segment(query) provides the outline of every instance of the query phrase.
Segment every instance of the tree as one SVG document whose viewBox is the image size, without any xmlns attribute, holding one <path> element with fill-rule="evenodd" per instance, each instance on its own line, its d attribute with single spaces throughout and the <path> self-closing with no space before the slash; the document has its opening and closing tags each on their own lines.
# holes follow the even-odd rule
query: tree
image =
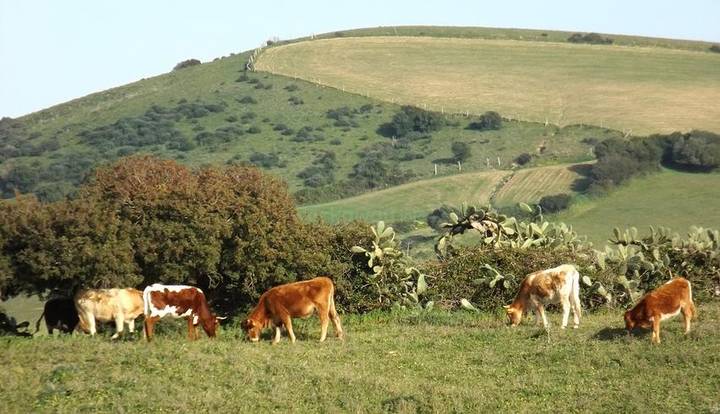
<svg viewBox="0 0 720 414">
<path fill-rule="evenodd" d="M 175 71 L 180 70 L 185 68 L 201 64 L 201 62 L 197 59 L 189 59 L 180 62 L 176 64 L 172 71 Z"/>
<path fill-rule="evenodd" d="M 470 147 L 467 143 L 459 141 L 451 143 L 451 150 L 453 154 L 453 159 L 458 162 L 463 162 L 468 159 L 471 155 L 471 151 Z"/>
<path fill-rule="evenodd" d="M 468 125 L 468 129 L 481 131 L 486 130 L 497 130 L 502 128 L 502 118 L 500 114 L 494 111 L 488 111 L 483 114 L 479 117 L 478 121 L 472 122 Z"/>
</svg>

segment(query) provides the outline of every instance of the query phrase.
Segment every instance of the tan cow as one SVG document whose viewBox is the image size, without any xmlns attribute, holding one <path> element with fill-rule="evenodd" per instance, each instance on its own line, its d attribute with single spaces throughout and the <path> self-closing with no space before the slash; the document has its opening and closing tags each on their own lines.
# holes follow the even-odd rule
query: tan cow
<svg viewBox="0 0 720 414">
<path fill-rule="evenodd" d="M 651 339 L 651 343 L 660 343 L 660 322 L 682 313 L 685 325 L 685 334 L 689 333 L 691 326 L 691 320 L 697 313 L 692 298 L 692 289 L 689 281 L 681 277 L 677 277 L 659 287 L 647 294 L 631 309 L 625 313 L 624 318 L 628 335 L 636 327 L 652 327 L 653 331 Z"/>
<path fill-rule="evenodd" d="M 79 291 L 75 296 L 74 300 L 79 319 L 78 329 L 95 336 L 96 330 L 96 321 L 105 322 L 114 321 L 116 326 L 116 332 L 111 339 L 115 339 L 123 333 L 125 323 L 127 323 L 130 332 L 134 332 L 134 323 L 136 318 L 144 313 L 143 296 L 141 291 L 131 288 L 121 289 L 114 288 L 110 289 L 91 289 Z"/>
<path fill-rule="evenodd" d="M 512 326 L 517 326 L 521 321 L 524 314 L 530 309 L 535 313 L 536 324 L 541 317 L 544 328 L 549 327 L 544 310 L 544 305 L 548 304 L 561 303 L 563 310 L 562 329 L 566 328 L 571 307 L 573 312 L 574 328 L 579 326 L 581 311 L 581 306 L 579 296 L 579 273 L 573 265 L 566 264 L 554 268 L 532 273 L 524 279 L 512 304 L 505 306 L 506 313 Z"/>
<path fill-rule="evenodd" d="M 265 328 L 275 327 L 274 345 L 279 342 L 281 335 L 280 327 L 284 325 L 293 344 L 296 339 L 292 326 L 292 317 L 309 317 L 316 309 L 321 323 L 320 342 L 326 339 L 328 324 L 331 319 L 338 338 L 343 339 L 343 332 L 339 317 L 336 311 L 334 301 L 334 286 L 332 280 L 326 277 L 319 277 L 310 280 L 286 284 L 271 288 L 260 297 L 258 304 L 248 317 L 241 325 L 250 340 L 254 342 L 259 341 L 261 331 Z"/>
</svg>

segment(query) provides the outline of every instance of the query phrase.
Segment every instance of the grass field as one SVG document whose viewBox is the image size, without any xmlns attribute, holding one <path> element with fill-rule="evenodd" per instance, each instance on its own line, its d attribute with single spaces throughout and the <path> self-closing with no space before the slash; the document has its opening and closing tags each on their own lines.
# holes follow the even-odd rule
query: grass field
<svg viewBox="0 0 720 414">
<path fill-rule="evenodd" d="M 623 228 L 632 226 L 637 227 L 641 234 L 646 233 L 649 225 L 669 227 L 683 236 L 691 225 L 715 228 L 720 227 L 720 174 L 696 174 L 665 170 L 660 173 L 636 179 L 603 197 L 581 201 L 566 211 L 553 218 L 573 225 L 577 232 L 588 236 L 589 240 L 597 244 L 604 244 L 612 234 L 612 228 L 616 226 Z"/>
<path fill-rule="evenodd" d="M 413 104 L 438 110 L 478 113 L 493 109 L 508 117 L 563 125 L 585 123 L 629 130 L 636 134 L 695 129 L 720 130 L 720 109 L 714 104 L 720 97 L 720 54 L 653 47 L 604 46 L 532 41 L 387 36 L 326 39 L 296 43 L 270 48 L 261 55 L 257 69 L 300 78 L 387 101 Z"/>
<path fill-rule="evenodd" d="M 181 332 L 162 331 L 152 344 L 143 343 L 138 335 L 113 343 L 107 335 L 94 338 L 79 336 L 71 337 L 1 338 L 0 345 L 5 366 L 0 371 L 0 391 L 3 413 L 52 412 L 418 412 L 547 412 L 560 410 L 570 412 L 717 412 L 720 408 L 720 317 L 720 303 L 703 304 L 690 336 L 683 336 L 681 319 L 663 322 L 662 345 L 652 346 L 647 332 L 625 337 L 620 311 L 604 311 L 585 315 L 579 330 L 560 331 L 557 311 L 549 315 L 551 326 L 549 334 L 527 323 L 515 329 L 507 328 L 499 315 L 435 311 L 423 314 L 401 313 L 342 317 L 348 337 L 344 343 L 331 336 L 326 343 L 318 344 L 319 324 L 313 319 L 296 323 L 297 343 L 293 345 L 286 340 L 272 347 L 267 339 L 257 345 L 242 340 L 237 328 L 225 328 L 218 339 L 188 343 Z"/>
</svg>

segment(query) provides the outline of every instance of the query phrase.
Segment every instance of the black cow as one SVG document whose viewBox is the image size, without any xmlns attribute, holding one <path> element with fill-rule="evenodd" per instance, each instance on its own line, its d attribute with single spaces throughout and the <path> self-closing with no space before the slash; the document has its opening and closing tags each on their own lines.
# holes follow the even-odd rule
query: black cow
<svg viewBox="0 0 720 414">
<path fill-rule="evenodd" d="M 39 329 L 41 320 L 45 317 L 46 326 L 49 334 L 52 335 L 55 328 L 65 333 L 72 333 L 79 321 L 79 317 L 72 298 L 59 297 L 50 299 L 45 303 L 43 313 L 38 320 L 36 324 L 36 334 Z"/>
</svg>

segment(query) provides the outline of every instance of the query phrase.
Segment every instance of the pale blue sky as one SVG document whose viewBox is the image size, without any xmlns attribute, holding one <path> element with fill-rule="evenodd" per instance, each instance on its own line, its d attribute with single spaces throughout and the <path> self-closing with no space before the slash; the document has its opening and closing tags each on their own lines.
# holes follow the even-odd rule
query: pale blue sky
<svg viewBox="0 0 720 414">
<path fill-rule="evenodd" d="M 592 1 L 570 0 L 542 1 L 528 0 L 460 1 L 450 0 L 433 2 L 377 0 L 339 1 L 324 0 L 312 1 L 159 1 L 43 0 L 0 0 L 0 116 L 18 116 L 91 93 L 169 71 L 179 61 L 190 58 L 206 61 L 224 55 L 249 49 L 274 36 L 284 39 L 351 28 L 415 24 L 530 28 L 586 31 L 714 41 L 720 42 L 720 0 L 606 0 Z"/>
</svg>

